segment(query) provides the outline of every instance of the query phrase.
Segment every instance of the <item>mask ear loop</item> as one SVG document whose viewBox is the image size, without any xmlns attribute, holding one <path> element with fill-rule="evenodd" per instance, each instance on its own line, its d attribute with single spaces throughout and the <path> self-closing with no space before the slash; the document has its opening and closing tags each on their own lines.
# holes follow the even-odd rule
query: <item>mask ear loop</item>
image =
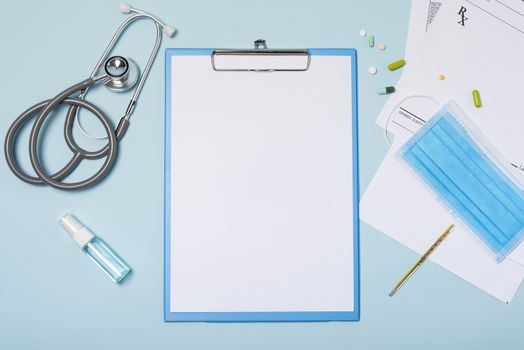
<svg viewBox="0 0 524 350">
<path fill-rule="evenodd" d="M 413 95 L 410 95 L 404 98 L 394 106 L 388 116 L 384 129 L 384 137 L 385 141 L 389 148 L 394 149 L 393 142 L 390 138 L 389 136 L 390 132 L 389 131 L 389 127 L 393 114 L 403 103 L 412 98 L 420 98 L 427 99 L 433 102 L 437 105 L 440 105 L 439 101 L 428 95 L 417 94 Z"/>
</svg>

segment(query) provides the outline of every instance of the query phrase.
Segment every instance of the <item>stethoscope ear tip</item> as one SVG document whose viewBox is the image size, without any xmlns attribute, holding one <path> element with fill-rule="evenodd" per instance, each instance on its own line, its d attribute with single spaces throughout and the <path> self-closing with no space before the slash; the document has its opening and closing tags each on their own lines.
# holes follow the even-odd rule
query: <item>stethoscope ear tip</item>
<svg viewBox="0 0 524 350">
<path fill-rule="evenodd" d="M 164 34 L 168 36 L 169 37 L 173 37 L 177 30 L 173 27 L 171 26 L 165 26 L 163 29 Z"/>
<path fill-rule="evenodd" d="M 132 12 L 135 12 L 140 13 L 146 15 L 163 27 L 163 33 L 169 37 L 173 37 L 177 31 L 174 27 L 163 24 L 161 21 L 147 13 L 141 10 L 134 9 L 131 4 L 125 3 L 121 3 L 120 6 L 120 12 L 123 14 L 128 14 Z"/>
<path fill-rule="evenodd" d="M 120 12 L 124 14 L 129 14 L 131 12 L 132 6 L 130 4 L 126 3 L 122 3 L 121 5 L 120 3 Z"/>
</svg>

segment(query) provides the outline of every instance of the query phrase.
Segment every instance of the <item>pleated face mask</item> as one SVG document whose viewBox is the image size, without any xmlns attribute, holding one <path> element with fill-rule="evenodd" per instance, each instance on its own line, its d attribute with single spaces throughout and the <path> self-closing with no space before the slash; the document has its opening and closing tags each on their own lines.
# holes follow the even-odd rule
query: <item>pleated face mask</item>
<svg viewBox="0 0 524 350">
<path fill-rule="evenodd" d="M 524 233 L 524 194 L 483 150 L 474 137 L 457 118 L 458 107 L 450 102 L 429 121 L 398 151 L 399 155 L 422 179 L 457 215 L 476 234 L 480 237 L 489 248 L 495 252 L 498 261 L 502 260 L 520 243 Z"/>
</svg>

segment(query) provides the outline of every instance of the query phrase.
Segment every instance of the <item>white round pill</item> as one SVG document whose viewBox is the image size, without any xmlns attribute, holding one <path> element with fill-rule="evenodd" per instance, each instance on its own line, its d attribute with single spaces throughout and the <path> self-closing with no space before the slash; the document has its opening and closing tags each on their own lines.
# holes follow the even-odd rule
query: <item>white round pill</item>
<svg viewBox="0 0 524 350">
<path fill-rule="evenodd" d="M 385 50 L 386 46 L 385 43 L 379 43 L 378 45 L 378 49 L 383 50 Z"/>
<path fill-rule="evenodd" d="M 377 68 L 374 66 L 370 66 L 368 69 L 368 73 L 372 75 L 375 75 L 377 72 Z"/>
<path fill-rule="evenodd" d="M 360 30 L 359 34 L 361 37 L 365 37 L 367 35 L 366 31 L 362 29 L 363 30 Z"/>
</svg>

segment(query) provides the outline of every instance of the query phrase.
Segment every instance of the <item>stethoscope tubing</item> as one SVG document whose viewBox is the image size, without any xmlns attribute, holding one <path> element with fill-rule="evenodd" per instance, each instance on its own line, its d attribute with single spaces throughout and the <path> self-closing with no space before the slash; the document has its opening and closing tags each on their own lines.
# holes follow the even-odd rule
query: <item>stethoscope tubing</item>
<svg viewBox="0 0 524 350">
<path fill-rule="evenodd" d="M 19 179 L 28 183 L 38 185 L 47 184 L 58 189 L 67 190 L 75 190 L 92 186 L 101 180 L 110 170 L 115 162 L 118 148 L 118 140 L 117 133 L 122 137 L 128 125 L 127 121 L 121 122 L 118 129 L 114 131 L 111 121 L 98 107 L 89 101 L 69 96 L 90 86 L 96 82 L 93 78 L 89 78 L 66 89 L 53 98 L 39 103 L 24 111 L 15 121 L 8 130 L 4 146 L 4 151 L 8 166 Z M 54 174 L 48 174 L 40 160 L 38 143 L 40 133 L 46 119 L 50 117 L 52 110 L 62 103 L 70 105 L 64 128 L 64 132 L 68 146 L 74 154 L 71 160 L 60 170 Z M 77 108 L 84 108 L 92 113 L 102 124 L 107 135 L 108 143 L 101 150 L 94 152 L 87 151 L 78 146 L 72 136 L 72 127 Z M 38 176 L 32 176 L 25 173 L 21 168 L 14 152 L 16 140 L 22 127 L 33 118 L 35 118 L 31 131 L 29 141 L 29 152 L 31 165 Z M 90 177 L 82 181 L 66 183 L 60 181 L 73 171 L 83 159 L 96 159 L 106 157 L 104 162 L 100 169 Z"/>
</svg>

